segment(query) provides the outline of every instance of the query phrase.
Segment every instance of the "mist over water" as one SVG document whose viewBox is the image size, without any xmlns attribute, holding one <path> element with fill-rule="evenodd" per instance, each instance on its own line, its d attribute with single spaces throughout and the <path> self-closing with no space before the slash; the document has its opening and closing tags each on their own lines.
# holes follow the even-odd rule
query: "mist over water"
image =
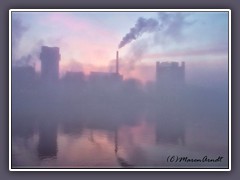
<svg viewBox="0 0 240 180">
<path fill-rule="evenodd" d="M 53 83 L 48 83 L 44 81 L 30 69 L 22 69 L 20 73 L 13 67 L 12 72 L 12 150 L 13 167 L 109 167 L 205 167 L 226 167 L 228 162 L 228 94 L 227 89 L 210 89 L 197 87 L 187 84 L 181 86 L 170 85 L 161 86 L 156 83 L 143 85 L 138 80 L 95 80 L 83 75 L 82 79 L 63 78 Z M 187 156 L 191 158 L 200 158 L 207 156 L 214 158 L 224 156 L 224 161 L 217 163 L 167 163 L 166 158 L 171 155 Z"/>
</svg>

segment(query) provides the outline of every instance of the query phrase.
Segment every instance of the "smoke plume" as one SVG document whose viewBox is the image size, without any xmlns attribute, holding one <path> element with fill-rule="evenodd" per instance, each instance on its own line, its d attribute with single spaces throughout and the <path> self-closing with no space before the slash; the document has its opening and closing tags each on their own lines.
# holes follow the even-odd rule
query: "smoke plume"
<svg viewBox="0 0 240 180">
<path fill-rule="evenodd" d="M 186 19 L 187 15 L 186 13 L 174 12 L 159 12 L 157 18 L 152 18 L 146 19 L 142 17 L 139 18 L 136 23 L 135 26 L 130 29 L 130 32 L 125 35 L 121 41 L 119 45 L 119 48 L 121 48 L 127 44 L 138 38 L 145 33 L 153 33 L 156 35 L 154 40 L 155 42 L 159 41 L 159 38 L 164 38 L 169 37 L 175 40 L 181 38 L 183 28 L 187 25 L 190 25 L 194 22 L 187 22 Z"/>
<path fill-rule="evenodd" d="M 22 38 L 24 34 L 28 29 L 28 27 L 24 25 L 20 19 L 15 17 L 12 18 L 11 26 L 12 28 L 11 27 L 12 35 L 11 37 L 12 41 L 12 58 L 15 60 L 17 57 L 17 52 Z"/>
<path fill-rule="evenodd" d="M 143 33 L 148 32 L 152 32 L 158 30 L 159 26 L 159 25 L 158 21 L 152 18 L 146 19 L 142 17 L 140 17 L 137 21 L 134 27 L 130 29 L 130 32 L 124 36 L 122 40 L 119 45 L 119 48 L 121 48 L 127 44 L 141 36 Z"/>
</svg>

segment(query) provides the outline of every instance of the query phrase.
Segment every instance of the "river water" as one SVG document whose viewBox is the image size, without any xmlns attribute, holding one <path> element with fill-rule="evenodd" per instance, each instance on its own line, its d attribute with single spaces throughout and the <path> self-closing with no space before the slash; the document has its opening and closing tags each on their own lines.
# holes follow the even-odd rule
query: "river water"
<svg viewBox="0 0 240 180">
<path fill-rule="evenodd" d="M 227 127 L 220 123 L 213 122 L 203 123 L 189 121 L 185 122 L 183 126 L 178 126 L 182 123 L 168 123 L 148 120 L 146 115 L 140 114 L 135 121 L 130 123 L 112 123 L 90 122 L 76 119 L 72 120 L 62 121 L 24 119 L 18 120 L 22 123 L 15 123 L 12 139 L 12 162 L 13 168 L 108 168 L 120 168 L 124 167 L 133 168 L 187 168 L 191 167 L 214 168 L 226 168 L 228 165 L 228 144 Z M 169 162 L 169 157 L 186 157 L 189 159 L 202 159 L 207 156 L 210 159 L 216 159 L 223 156 L 221 162 Z"/>
</svg>

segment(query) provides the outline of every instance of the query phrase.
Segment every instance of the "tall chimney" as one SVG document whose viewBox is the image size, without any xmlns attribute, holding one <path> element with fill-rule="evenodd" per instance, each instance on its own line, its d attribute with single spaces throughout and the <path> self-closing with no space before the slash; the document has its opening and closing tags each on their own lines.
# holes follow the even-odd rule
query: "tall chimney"
<svg viewBox="0 0 240 180">
<path fill-rule="evenodd" d="M 118 50 L 116 53 L 116 73 L 119 74 L 119 63 Z"/>
</svg>

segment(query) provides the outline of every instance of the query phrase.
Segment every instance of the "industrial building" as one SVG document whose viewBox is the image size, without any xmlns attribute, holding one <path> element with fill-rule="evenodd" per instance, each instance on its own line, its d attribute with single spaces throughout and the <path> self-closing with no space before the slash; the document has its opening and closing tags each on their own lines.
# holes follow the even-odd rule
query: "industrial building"
<svg viewBox="0 0 240 180">
<path fill-rule="evenodd" d="M 63 81 L 65 85 L 71 85 L 75 86 L 78 85 L 82 85 L 84 84 L 86 79 L 84 73 L 82 72 L 77 72 L 67 71 L 63 77 L 62 76 L 62 81 Z"/>
<path fill-rule="evenodd" d="M 33 88 L 35 86 L 37 79 L 37 75 L 35 71 L 34 67 L 30 66 L 22 66 L 18 67 L 13 67 L 12 70 L 12 81 L 13 89 L 16 90 L 24 90 Z"/>
<path fill-rule="evenodd" d="M 122 74 L 121 76 L 119 73 L 119 59 L 118 50 L 116 53 L 116 71 L 114 72 L 91 72 L 91 74 L 89 76 L 89 81 L 92 82 L 97 83 L 95 82 L 100 83 L 110 83 L 119 82 L 123 80 Z"/>
<path fill-rule="evenodd" d="M 77 83 L 85 81 L 85 76 L 83 72 L 77 72 L 67 71 L 63 78 L 64 81 L 72 82 L 73 83 Z"/>
<path fill-rule="evenodd" d="M 61 57 L 59 52 L 59 48 L 58 47 L 54 47 L 42 46 L 40 55 L 41 63 L 41 79 L 45 82 L 56 82 L 59 78 L 59 65 L 60 57 Z"/>
<path fill-rule="evenodd" d="M 91 74 L 89 76 L 89 81 L 92 82 L 113 82 L 120 81 L 122 80 L 122 76 L 116 73 L 106 72 L 91 72 Z"/>
<path fill-rule="evenodd" d="M 185 84 L 185 62 L 181 62 L 181 64 L 177 62 L 156 62 L 156 83 L 158 87 L 163 87 L 176 86 L 180 86 Z"/>
</svg>

